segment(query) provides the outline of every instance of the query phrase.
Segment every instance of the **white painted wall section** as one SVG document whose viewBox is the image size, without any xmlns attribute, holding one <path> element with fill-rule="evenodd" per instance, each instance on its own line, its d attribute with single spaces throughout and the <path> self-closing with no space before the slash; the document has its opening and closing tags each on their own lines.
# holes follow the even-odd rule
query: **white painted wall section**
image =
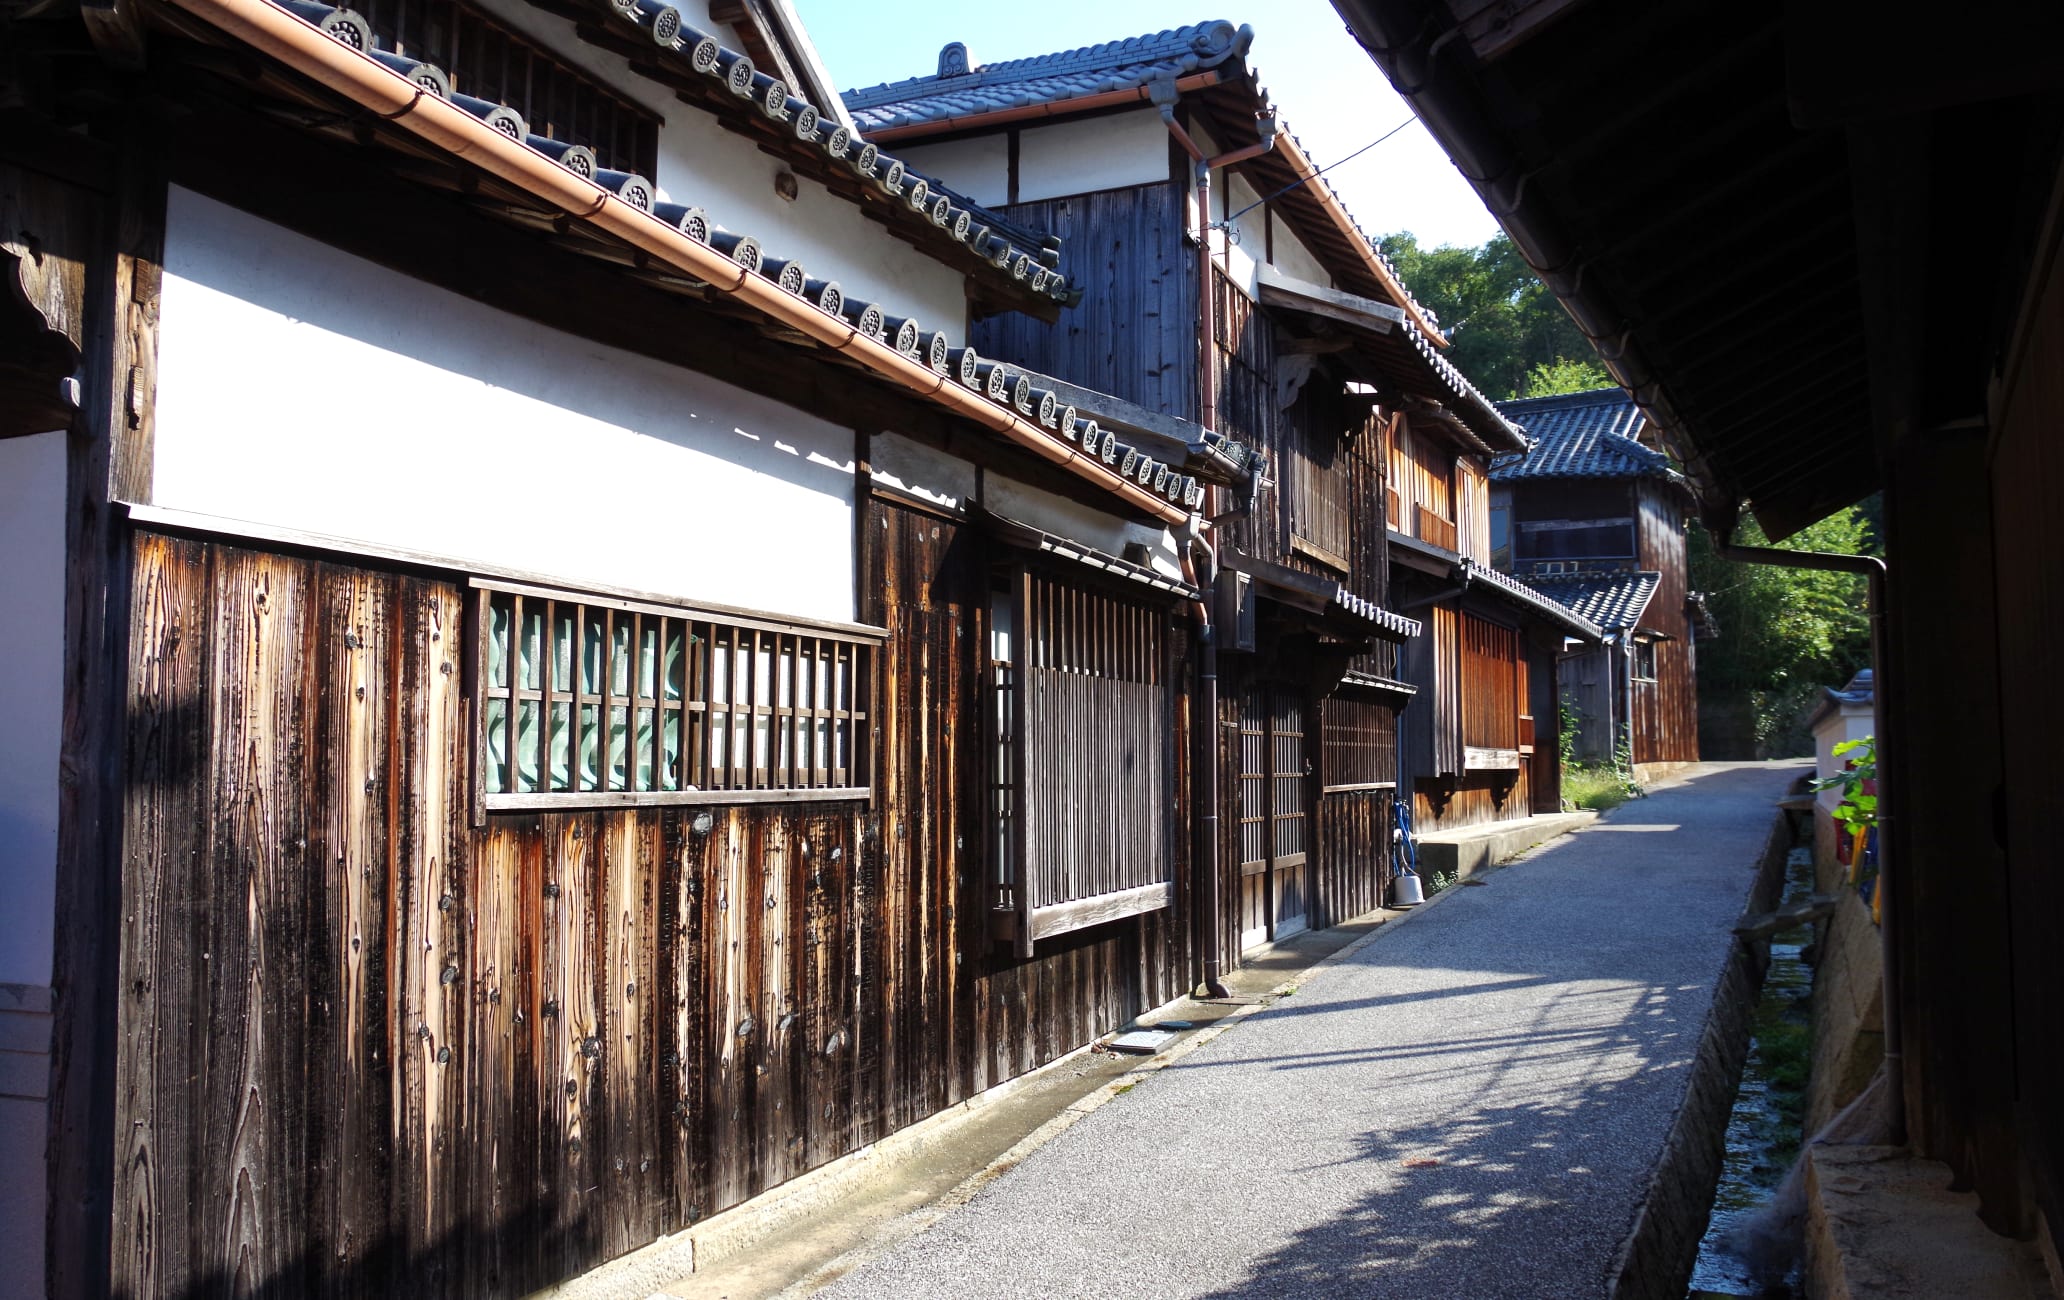
<svg viewBox="0 0 2064 1300">
<path fill-rule="evenodd" d="M 1169 135 L 1165 124 L 1151 108 L 1131 112 L 1029 128 L 1020 131 L 1019 201 L 1027 202 L 1163 181 L 1169 178 Z"/>
<path fill-rule="evenodd" d="M 0 909 L 0 983 L 46 987 L 51 982 L 58 824 L 58 783 L 64 686 L 66 434 L 52 432 L 0 440 L 0 611 L 0 662 L 6 669 L 0 676 L 0 879 L 8 882 L 7 905 Z"/>
<path fill-rule="evenodd" d="M 966 280 L 963 273 L 933 258 L 864 216 L 856 204 L 801 176 L 795 201 L 781 199 L 774 190 L 775 176 L 788 168 L 745 137 L 719 127 L 714 118 L 685 104 L 677 104 L 677 116 L 685 127 L 661 132 L 657 181 L 675 201 L 703 207 L 714 224 L 757 238 L 769 255 L 800 260 L 815 278 L 837 280 L 848 298 L 879 302 L 892 315 L 913 316 L 923 327 L 944 329 L 956 343 L 965 341 L 967 326 Z"/>
<path fill-rule="evenodd" d="M 6 906 L 0 909 L 0 1226 L 0 1274 L 14 1294 L 44 1294 L 45 1161 L 60 767 L 62 733 L 67 456 L 64 432 L 46 433 L 0 440 L 0 611 L 0 751 L 0 881 L 7 885 Z"/>
<path fill-rule="evenodd" d="M 168 198 L 153 504 L 538 572 L 574 584 L 608 585 L 815 618 L 853 618 L 852 433 L 706 376 L 580 339 L 422 284 L 177 187 Z"/>
<path fill-rule="evenodd" d="M 742 136 L 721 127 L 713 114 L 682 101 L 660 84 L 634 70 L 626 59 L 580 39 L 573 23 L 541 11 L 524 0 L 483 0 L 483 7 L 495 18 L 660 118 L 654 183 L 668 200 L 704 208 L 713 224 L 759 239 L 769 256 L 800 260 L 815 278 L 837 280 L 848 297 L 880 302 L 895 315 L 912 315 L 928 327 L 946 328 L 957 341 L 964 337 L 966 322 L 964 276 L 863 217 L 855 203 L 800 175 L 797 200 L 784 200 L 774 192 L 774 177 L 788 167 Z M 710 20 L 706 0 L 677 4 L 685 21 L 735 49 L 742 48 L 733 30 Z"/>
<path fill-rule="evenodd" d="M 1287 223 L 1279 217 L 1273 220 L 1272 242 L 1263 246 L 1271 250 L 1270 259 L 1273 265 L 1291 277 L 1319 285 L 1338 288 L 1337 284 L 1325 267 L 1292 231 Z"/>
<path fill-rule="evenodd" d="M 933 177 L 984 206 L 996 207 L 1008 204 L 1008 144 L 1006 134 L 1000 132 L 933 144 L 892 147 L 892 154 L 922 174 Z"/>
<path fill-rule="evenodd" d="M 1214 220 L 1230 225 L 1230 232 L 1222 229 L 1215 233 L 1215 241 L 1226 250 L 1226 270 L 1233 280 L 1252 295 L 1257 293 L 1257 265 L 1266 260 L 1267 232 L 1263 208 L 1258 206 L 1259 195 L 1245 179 L 1222 169 L 1213 176 Z"/>
</svg>

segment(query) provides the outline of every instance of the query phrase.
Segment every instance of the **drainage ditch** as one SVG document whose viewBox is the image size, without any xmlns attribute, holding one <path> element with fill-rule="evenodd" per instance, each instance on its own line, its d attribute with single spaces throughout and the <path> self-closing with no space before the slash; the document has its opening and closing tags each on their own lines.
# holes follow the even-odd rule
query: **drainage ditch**
<svg viewBox="0 0 2064 1300">
<path fill-rule="evenodd" d="M 1770 946 L 1770 960 L 1753 1017 L 1753 1039 L 1725 1132 L 1725 1153 L 1707 1229 L 1700 1243 L 1689 1291 L 1692 1300 L 1718 1300 L 1722 1297 L 1787 1300 L 1803 1295 L 1797 1271 L 1777 1280 L 1761 1278 L 1754 1259 L 1745 1258 L 1737 1246 L 1736 1231 L 1769 1202 L 1799 1152 L 1811 1038 L 1810 1009 L 1812 970 L 1805 958 L 1814 933 L 1810 925 L 1775 935 Z M 1805 899 L 1812 891 L 1811 849 L 1794 846 L 1786 859 L 1784 902 Z"/>
</svg>

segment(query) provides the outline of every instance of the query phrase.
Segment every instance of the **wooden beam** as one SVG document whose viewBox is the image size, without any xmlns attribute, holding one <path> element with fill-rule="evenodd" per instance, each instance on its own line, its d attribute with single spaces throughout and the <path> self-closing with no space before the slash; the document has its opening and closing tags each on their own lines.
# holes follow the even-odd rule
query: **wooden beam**
<svg viewBox="0 0 2064 1300">
<path fill-rule="evenodd" d="M 140 71 L 145 65 L 146 29 L 136 0 L 81 0 L 79 11 L 90 38 L 106 63 L 115 68 L 126 71 Z"/>
<path fill-rule="evenodd" d="M 1330 319 L 1374 334 L 1387 334 L 1406 318 L 1403 309 L 1373 299 L 1290 277 L 1269 264 L 1257 264 L 1258 299 L 1264 305 Z"/>
<path fill-rule="evenodd" d="M 1169 881 L 1032 910 L 1030 921 L 1032 941 L 1172 906 L 1176 887 Z"/>
</svg>

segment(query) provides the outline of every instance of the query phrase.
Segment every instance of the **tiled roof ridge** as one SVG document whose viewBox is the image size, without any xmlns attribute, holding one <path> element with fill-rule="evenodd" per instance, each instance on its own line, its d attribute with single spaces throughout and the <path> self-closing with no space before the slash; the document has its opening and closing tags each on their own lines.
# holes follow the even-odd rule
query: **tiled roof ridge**
<svg viewBox="0 0 2064 1300">
<path fill-rule="evenodd" d="M 1099 461 L 1106 470 L 1169 502 L 1194 509 L 1203 502 L 1204 490 L 1198 479 L 1119 441 L 1047 390 L 1037 390 L 1018 369 L 980 358 L 971 346 L 955 346 L 942 330 L 926 331 L 912 318 L 895 315 L 879 304 L 846 300 L 836 281 L 811 279 L 796 261 L 769 256 L 752 236 L 729 232 L 711 222 L 701 208 L 655 201 L 647 178 L 600 168 L 589 150 L 525 133 L 521 116 L 507 106 L 452 93 L 442 71 L 433 66 L 374 49 L 369 26 L 358 14 L 303 0 L 269 0 L 273 6 L 308 23 L 342 45 L 365 54 L 423 94 L 433 94 L 688 238 L 722 253 L 748 273 L 756 275 L 817 310 L 927 366 L 946 383 L 956 383 L 1021 420 L 1081 449 L 1076 459 Z"/>
<path fill-rule="evenodd" d="M 1253 40 L 1253 28 L 1218 19 L 1073 49 L 974 66 L 965 72 L 926 75 L 844 91 L 841 95 L 849 109 L 872 107 L 906 97 L 913 89 L 926 88 L 962 90 L 1038 76 L 1107 71 L 1176 58 L 1186 65 L 1186 71 L 1207 70 L 1246 53 Z"/>
<path fill-rule="evenodd" d="M 611 0 L 610 11 L 619 21 L 642 32 L 660 51 L 680 57 L 692 71 L 712 79 L 768 120 L 787 127 L 796 142 L 814 146 L 866 182 L 924 214 L 942 234 L 1043 295 L 1068 305 L 1081 297 L 1057 268 L 1059 241 L 1025 230 L 908 168 L 791 91 L 783 81 L 755 69 L 752 60 L 690 25 L 678 10 L 660 0 Z M 624 177 L 622 186 L 600 181 L 630 202 L 626 189 L 656 199 L 652 179 L 600 170 L 590 150 L 530 135 L 523 119 L 513 108 L 453 92 L 448 74 L 433 64 L 379 49 L 370 23 L 354 10 L 313 0 L 271 0 L 275 4 L 408 79 L 422 91 L 447 100 L 592 179 Z"/>
<path fill-rule="evenodd" d="M 1637 625 L 1660 586 L 1663 574 L 1658 570 L 1590 570 L 1577 572 L 1531 575 L 1535 588 L 1608 631 L 1623 630 Z"/>
<path fill-rule="evenodd" d="M 1484 581 L 1526 604 L 1556 617 L 1594 639 L 1603 639 L 1604 629 L 1573 609 L 1525 582 L 1464 556 L 1456 566 L 1470 582 Z"/>
<path fill-rule="evenodd" d="M 1513 398 L 1500 403 L 1501 407 L 1509 409 L 1515 407 L 1544 407 L 1553 405 L 1574 406 L 1600 404 L 1607 399 L 1628 400 L 1625 390 L 1616 385 L 1606 385 L 1594 388 L 1535 397 Z"/>
<path fill-rule="evenodd" d="M 1508 454 L 1492 462 L 1493 479 L 1656 477 L 1682 482 L 1667 455 L 1642 443 L 1630 430 L 1638 430 L 1646 417 L 1636 402 L 1618 387 L 1605 387 L 1499 403 L 1500 410 L 1519 421 L 1534 445 L 1526 455 Z"/>
</svg>

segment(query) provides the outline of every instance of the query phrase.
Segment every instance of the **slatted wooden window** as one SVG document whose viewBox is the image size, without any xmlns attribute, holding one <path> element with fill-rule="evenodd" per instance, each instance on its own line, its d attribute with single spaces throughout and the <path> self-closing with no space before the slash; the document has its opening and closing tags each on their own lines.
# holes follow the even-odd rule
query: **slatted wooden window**
<svg viewBox="0 0 2064 1300">
<path fill-rule="evenodd" d="M 1012 572 L 992 603 L 990 659 L 992 734 L 992 846 L 997 904 L 1021 953 L 1029 956 L 1037 939 L 1171 905 L 1174 895 L 1168 821 L 1172 798 L 1169 612 L 1027 569 Z"/>
<path fill-rule="evenodd" d="M 477 589 L 479 762 L 484 807 L 489 811 L 591 805 L 866 798 L 870 792 L 870 703 L 877 642 L 865 637 L 771 621 L 709 617 L 691 610 L 482 582 Z"/>
<path fill-rule="evenodd" d="M 1326 791 L 1348 791 L 1395 787 L 1397 771 L 1396 710 L 1388 704 L 1362 697 L 1336 696 L 1325 699 L 1322 712 L 1323 776 Z"/>
<path fill-rule="evenodd" d="M 1461 680 L 1463 739 L 1465 749 L 1514 752 L 1519 748 L 1519 718 L 1522 712 L 1524 665 L 1519 654 L 1519 636 L 1517 630 L 1465 612 L 1461 616 Z M 1494 765 L 1473 760 L 1471 766 Z"/>
<path fill-rule="evenodd" d="M 472 7 L 445 0 L 369 0 L 355 7 L 366 17 L 384 48 L 441 67 L 450 75 L 454 92 L 504 104 L 521 113 L 534 134 L 589 147 L 603 167 L 653 176 L 656 164 L 659 118 Z"/>
<path fill-rule="evenodd" d="M 1349 569 L 1352 484 L 1347 471 L 1348 451 L 1333 433 L 1308 427 L 1307 422 L 1290 421 L 1284 439 L 1291 535 L 1309 555 L 1344 572 Z"/>
</svg>

